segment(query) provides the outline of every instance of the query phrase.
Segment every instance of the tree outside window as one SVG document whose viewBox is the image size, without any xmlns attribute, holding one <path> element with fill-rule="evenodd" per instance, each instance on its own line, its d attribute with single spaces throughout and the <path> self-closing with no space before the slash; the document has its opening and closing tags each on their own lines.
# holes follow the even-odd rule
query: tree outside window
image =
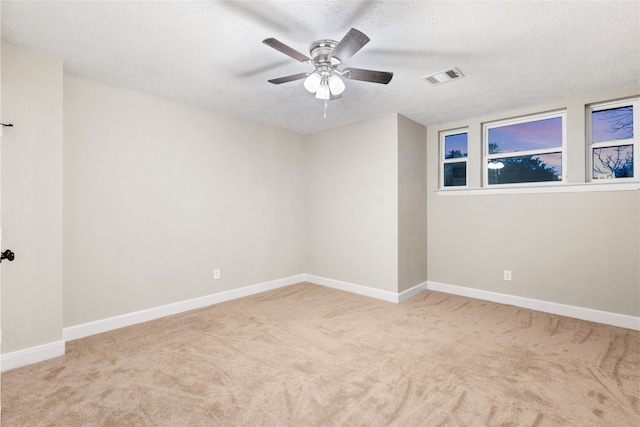
<svg viewBox="0 0 640 427">
<path fill-rule="evenodd" d="M 637 144 L 634 115 L 637 110 L 637 100 L 595 105 L 590 107 L 591 139 L 591 176 L 592 180 L 607 179 L 632 178 L 636 175 L 634 168 L 634 161 L 637 154 L 634 149 Z"/>
<path fill-rule="evenodd" d="M 458 129 L 453 131 L 443 132 L 441 135 L 441 182 L 443 187 L 463 186 L 467 186 L 467 178 L 466 174 L 467 170 L 468 135 L 467 131 Z"/>
</svg>

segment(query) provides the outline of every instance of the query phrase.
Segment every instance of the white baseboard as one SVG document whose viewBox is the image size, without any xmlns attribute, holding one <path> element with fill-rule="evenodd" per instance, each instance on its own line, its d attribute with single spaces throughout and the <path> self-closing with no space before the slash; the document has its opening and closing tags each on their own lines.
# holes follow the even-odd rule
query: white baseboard
<svg viewBox="0 0 640 427">
<path fill-rule="evenodd" d="M 427 288 L 426 282 L 415 286 L 399 294 L 350 283 L 307 274 L 301 274 L 204 296 L 103 319 L 69 327 L 63 329 L 63 341 L 56 343 L 26 349 L 2 356 L 2 370 L 11 369 L 63 355 L 65 342 L 168 316 L 244 297 L 306 281 L 313 283 L 391 302 L 397 303 L 413 297 Z"/>
<path fill-rule="evenodd" d="M 51 343 L 37 346 L 1 355 L 0 366 L 2 372 L 42 361 L 64 355 L 65 353 L 65 341 L 57 341 Z"/>
<path fill-rule="evenodd" d="M 320 285 L 394 303 L 403 302 L 428 289 L 458 295 L 531 309 L 640 331 L 640 317 L 625 315 L 527 298 L 429 281 L 417 285 L 400 293 L 391 292 L 351 283 L 308 274 L 301 274 L 196 298 L 69 327 L 63 329 L 63 340 L 2 355 L 0 361 L 1 372 L 64 355 L 65 349 L 65 342 L 191 310 L 260 293 L 306 281 Z"/>
<path fill-rule="evenodd" d="M 1 371 L 12 369 L 43 361 L 51 358 L 65 355 L 65 342 L 125 327 L 179 313 L 212 305 L 299 283 L 307 280 L 306 274 L 302 274 L 217 293 L 135 312 L 125 314 L 69 327 L 63 328 L 63 341 L 29 348 L 2 355 L 0 359 Z"/>
<path fill-rule="evenodd" d="M 417 295 L 427 290 L 428 288 L 428 282 L 424 282 L 417 285 L 398 294 L 398 302 L 400 303 L 412 298 Z"/>
<path fill-rule="evenodd" d="M 369 287 L 346 282 L 313 275 L 306 274 L 306 281 L 316 284 L 356 294 L 396 303 L 399 302 L 399 294 L 390 291 L 386 291 Z"/>
<path fill-rule="evenodd" d="M 305 275 L 298 275 L 270 281 L 187 300 L 112 317 L 69 327 L 63 328 L 63 338 L 65 342 L 144 322 L 175 314 L 208 306 L 219 303 L 244 297 L 305 281 Z"/>
<path fill-rule="evenodd" d="M 409 299 L 422 292 L 427 290 L 427 281 L 414 286 L 411 288 L 400 293 L 391 292 L 356 284 L 327 278 L 318 276 L 306 274 L 306 281 L 328 287 L 349 292 L 390 302 L 399 303 Z"/>
<path fill-rule="evenodd" d="M 510 305 L 584 320 L 635 330 L 640 330 L 640 317 L 632 316 L 568 305 L 493 292 L 460 286 L 428 281 L 427 288 L 431 290 Z"/>
</svg>

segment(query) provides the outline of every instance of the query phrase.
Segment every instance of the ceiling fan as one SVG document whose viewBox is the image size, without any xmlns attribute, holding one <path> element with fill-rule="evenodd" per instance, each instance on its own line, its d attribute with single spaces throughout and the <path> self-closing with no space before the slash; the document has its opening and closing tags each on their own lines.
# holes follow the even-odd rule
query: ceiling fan
<svg viewBox="0 0 640 427">
<path fill-rule="evenodd" d="M 308 63 L 315 67 L 314 72 L 300 73 L 269 80 L 270 83 L 279 84 L 305 79 L 304 86 L 309 92 L 314 93 L 316 98 L 325 101 L 325 112 L 327 100 L 339 98 L 345 88 L 342 78 L 382 84 L 389 84 L 394 74 L 390 72 L 353 68 L 345 68 L 341 70 L 338 67 L 351 57 L 370 41 L 369 37 L 352 27 L 340 42 L 328 39 L 324 39 L 313 42 L 309 49 L 311 58 L 273 38 L 264 39 L 263 43 L 302 63 Z"/>
</svg>

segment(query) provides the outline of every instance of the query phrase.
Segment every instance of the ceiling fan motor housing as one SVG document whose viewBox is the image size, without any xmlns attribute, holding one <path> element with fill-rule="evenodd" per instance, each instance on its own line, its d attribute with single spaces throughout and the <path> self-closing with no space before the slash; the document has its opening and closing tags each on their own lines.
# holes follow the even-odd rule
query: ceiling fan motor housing
<svg viewBox="0 0 640 427">
<path fill-rule="evenodd" d="M 331 53 L 338 44 L 338 41 L 327 39 L 322 39 L 311 44 L 309 49 L 312 60 L 312 64 L 318 68 L 325 66 L 333 68 L 341 63 L 340 59 L 331 56 Z"/>
</svg>

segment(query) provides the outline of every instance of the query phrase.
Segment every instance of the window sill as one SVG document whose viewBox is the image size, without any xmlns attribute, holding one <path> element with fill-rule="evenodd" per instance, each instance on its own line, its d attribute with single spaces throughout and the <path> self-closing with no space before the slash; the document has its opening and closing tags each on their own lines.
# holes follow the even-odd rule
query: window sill
<svg viewBox="0 0 640 427">
<path fill-rule="evenodd" d="M 483 195 L 508 194 L 528 194 L 551 193 L 567 193 L 590 192 L 617 191 L 636 191 L 640 190 L 640 182 L 606 183 L 600 183 L 594 182 L 592 183 L 564 184 L 549 186 L 510 187 L 490 188 L 438 189 L 434 192 L 440 196 L 460 196 Z"/>
</svg>

